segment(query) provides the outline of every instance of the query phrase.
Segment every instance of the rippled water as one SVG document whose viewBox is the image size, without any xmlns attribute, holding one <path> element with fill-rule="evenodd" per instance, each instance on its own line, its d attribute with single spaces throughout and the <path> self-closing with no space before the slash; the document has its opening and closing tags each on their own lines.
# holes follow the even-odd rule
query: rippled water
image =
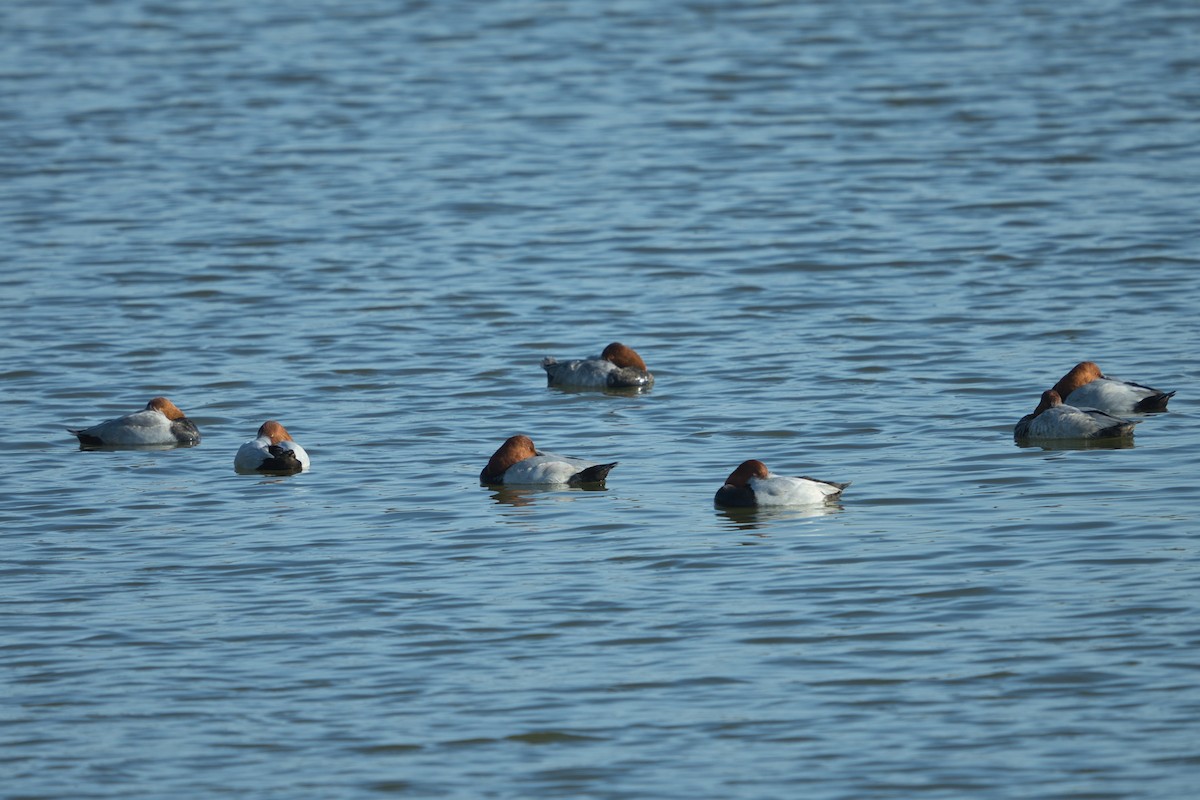
<svg viewBox="0 0 1200 800">
<path fill-rule="evenodd" d="M 2 609 L 0 768 L 7 797 L 738 797 L 1185 797 L 1200 777 L 1196 520 L 1200 163 L 1200 12 L 1192 2 L 1042 4 L 629 2 L 85 3 L 62 0 L 0 9 L 0 260 Z M 1131 449 L 1017 448 L 1011 427 L 1072 364 L 1087 357 L 1114 374 L 1178 391 L 1170 412 L 1143 420 Z M 520 431 L 548 450 L 619 462 L 604 491 L 487 490 L 476 475 L 497 444 Z M 81 452 L 64 430 L 135 410 L 157 393 L 171 396 L 202 429 L 199 447 L 161 452 Z M 736 463 L 753 456 L 780 472 L 854 482 L 837 507 L 767 512 L 715 510 L 711 496 Z M 658 381 L 642 395 L 548 390 L 538 360 L 592 355 L 617 338 L 639 349 Z M 311 473 L 269 480 L 233 473 L 232 455 L 265 418 L 279 418 L 314 458 Z"/>
</svg>

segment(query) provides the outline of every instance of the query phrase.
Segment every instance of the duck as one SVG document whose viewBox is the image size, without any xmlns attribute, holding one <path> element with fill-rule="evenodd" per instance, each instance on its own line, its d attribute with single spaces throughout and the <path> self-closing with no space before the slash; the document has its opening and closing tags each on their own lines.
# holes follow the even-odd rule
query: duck
<svg viewBox="0 0 1200 800">
<path fill-rule="evenodd" d="M 787 477 L 773 474 L 762 461 L 753 459 L 742 462 L 729 476 L 724 484 L 716 493 L 714 500 L 716 505 L 730 507 L 777 506 L 811 505 L 838 499 L 842 493 L 852 483 L 827 481 L 806 477 Z"/>
<path fill-rule="evenodd" d="M 69 433 L 77 437 L 81 446 L 94 447 L 132 447 L 162 445 L 181 446 L 194 446 L 200 442 L 200 434 L 196 425 L 168 398 L 160 396 L 150 400 L 144 409 L 82 429 L 67 429 Z"/>
<path fill-rule="evenodd" d="M 529 485 L 538 484 L 560 484 L 575 485 L 603 482 L 618 462 L 600 463 L 538 451 L 529 436 L 515 435 L 510 437 L 497 449 L 481 472 L 479 481 L 483 484 Z"/>
<path fill-rule="evenodd" d="M 541 365 L 547 374 L 548 386 L 587 388 L 649 388 L 654 383 L 654 377 L 648 370 L 640 355 L 633 349 L 619 342 L 614 342 L 605 347 L 599 357 L 564 361 L 560 362 L 552 357 L 543 358 Z"/>
<path fill-rule="evenodd" d="M 1064 404 L 1057 390 L 1051 389 L 1043 393 L 1039 403 L 1034 412 L 1023 417 L 1015 426 L 1014 438 L 1018 440 L 1041 439 L 1101 439 L 1131 436 L 1137 422 L 1121 418 L 1097 409 L 1078 407 Z"/>
<path fill-rule="evenodd" d="M 234 465 L 235 471 L 242 473 L 256 473 L 293 474 L 307 470 L 310 466 L 310 459 L 307 453 L 291 436 L 281 423 L 269 419 L 258 428 L 257 438 L 246 441 L 235 454 Z"/>
<path fill-rule="evenodd" d="M 1165 392 L 1133 382 L 1105 376 L 1097 364 L 1090 361 L 1083 361 L 1071 369 L 1053 388 L 1062 400 L 1078 408 L 1093 408 L 1113 414 L 1141 413 L 1166 411 L 1168 402 L 1176 391 Z"/>
</svg>

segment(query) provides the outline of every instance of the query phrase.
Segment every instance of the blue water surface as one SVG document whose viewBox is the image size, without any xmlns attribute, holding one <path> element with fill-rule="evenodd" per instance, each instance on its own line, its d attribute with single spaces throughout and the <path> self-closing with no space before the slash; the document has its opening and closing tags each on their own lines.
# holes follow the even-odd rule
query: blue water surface
<svg viewBox="0 0 1200 800">
<path fill-rule="evenodd" d="M 0 451 L 0 686 L 0 770 L 6 797 L 914 798 L 1181 798 L 1200 780 L 1197 366 L 1200 289 L 1200 9 L 1191 3 L 682 2 L 87 2 L 55 0 L 0 9 Z M 1144 417 L 1127 447 L 1017 447 L 1011 428 L 1072 365 L 1089 358 L 1114 375 L 1177 391 L 1168 413 Z M 602 490 L 480 487 L 477 474 L 497 445 L 520 432 L 547 450 L 618 463 Z M 66 431 L 136 410 L 157 394 L 171 397 L 203 431 L 199 447 L 161 451 L 83 451 Z M 736 511 L 714 508 L 713 492 L 748 457 L 783 473 L 852 482 L 840 502 L 817 508 Z M 588 357 L 617 339 L 638 349 L 657 378 L 646 393 L 548 389 L 539 359 Z M 312 471 L 292 477 L 235 475 L 232 456 L 266 418 L 280 419 L 313 457 Z"/>
</svg>

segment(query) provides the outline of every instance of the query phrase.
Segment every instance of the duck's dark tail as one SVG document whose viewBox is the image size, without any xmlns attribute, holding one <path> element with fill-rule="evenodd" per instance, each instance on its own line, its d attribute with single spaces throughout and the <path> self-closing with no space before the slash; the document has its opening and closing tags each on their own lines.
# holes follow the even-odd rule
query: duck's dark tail
<svg viewBox="0 0 1200 800">
<path fill-rule="evenodd" d="M 837 482 L 814 478 L 807 476 L 800 476 L 805 480 L 836 487 L 837 491 L 826 495 L 825 500 L 832 500 L 838 499 L 844 490 L 851 485 L 851 482 Z"/>
<path fill-rule="evenodd" d="M 826 483 L 837 487 L 838 491 L 827 496 L 826 499 L 829 500 L 839 499 L 843 491 L 850 486 L 852 482 L 845 482 L 823 481 Z"/>
<path fill-rule="evenodd" d="M 1093 438 L 1115 438 L 1131 436 L 1138 421 L 1123 421 L 1097 431 Z"/>
<path fill-rule="evenodd" d="M 571 477 L 570 484 L 594 483 L 603 482 L 612 468 L 616 466 L 618 462 L 595 465 L 588 467 Z"/>
<path fill-rule="evenodd" d="M 556 359 L 552 357 L 545 357 L 541 363 L 542 368 L 546 371 L 548 385 L 553 385 L 559 365 Z"/>
<path fill-rule="evenodd" d="M 70 434 L 74 435 L 78 438 L 81 445 L 97 446 L 103 444 L 101 439 L 92 435 L 88 434 L 83 430 L 73 429 L 67 429 Z"/>
<path fill-rule="evenodd" d="M 294 473 L 302 471 L 303 467 L 294 451 L 280 447 L 272 444 L 269 449 L 270 457 L 265 459 L 258 468 L 259 471 L 273 473 Z"/>
<path fill-rule="evenodd" d="M 1138 402 L 1134 408 L 1134 412 L 1154 412 L 1167 410 L 1167 406 L 1169 399 L 1175 394 L 1175 390 L 1170 392 L 1161 392 L 1147 397 Z"/>
</svg>

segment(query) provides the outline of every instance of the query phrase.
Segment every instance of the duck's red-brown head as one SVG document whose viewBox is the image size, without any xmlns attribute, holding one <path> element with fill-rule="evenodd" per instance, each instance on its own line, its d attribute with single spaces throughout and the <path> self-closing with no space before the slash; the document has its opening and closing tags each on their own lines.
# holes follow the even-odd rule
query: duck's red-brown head
<svg viewBox="0 0 1200 800">
<path fill-rule="evenodd" d="M 768 469 L 764 463 L 758 460 L 747 460 L 734 470 L 727 479 L 725 483 L 732 486 L 739 487 L 746 487 L 752 478 L 766 478 L 770 475 Z"/>
<path fill-rule="evenodd" d="M 278 422 L 274 420 L 268 420 L 261 425 L 257 434 L 259 437 L 266 436 L 270 437 L 271 444 L 278 444 L 283 441 L 292 441 L 292 438 L 286 429 Z"/>
<path fill-rule="evenodd" d="M 608 361 L 621 368 L 633 368 L 643 371 L 648 371 L 644 362 L 637 352 L 631 348 L 618 342 L 614 342 L 608 345 L 601 354 L 601 358 Z"/>
<path fill-rule="evenodd" d="M 170 420 L 176 420 L 185 418 L 185 414 L 166 397 L 159 396 L 154 398 L 147 403 L 146 410 L 153 410 L 158 411 L 163 414 Z"/>
<path fill-rule="evenodd" d="M 1052 389 L 1044 392 L 1041 397 L 1039 404 L 1032 415 L 1036 417 L 1046 410 L 1063 404 L 1062 398 L 1056 390 Z"/>
<path fill-rule="evenodd" d="M 1066 398 L 1073 391 L 1092 381 L 1102 377 L 1102 373 L 1098 365 L 1090 361 L 1083 361 L 1072 368 L 1053 388 L 1060 398 Z"/>
<path fill-rule="evenodd" d="M 534 444 L 528 436 L 522 435 L 514 435 L 505 441 L 495 452 L 484 469 L 483 474 L 487 479 L 498 479 L 511 466 L 525 459 L 532 457 L 537 454 Z"/>
</svg>

